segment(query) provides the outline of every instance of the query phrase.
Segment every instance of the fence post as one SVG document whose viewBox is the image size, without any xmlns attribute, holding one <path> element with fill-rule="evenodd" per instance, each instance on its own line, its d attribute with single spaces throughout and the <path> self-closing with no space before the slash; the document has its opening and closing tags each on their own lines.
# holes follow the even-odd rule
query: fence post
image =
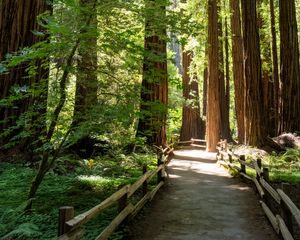
<svg viewBox="0 0 300 240">
<path fill-rule="evenodd" d="M 232 159 L 232 155 L 230 154 L 228 154 L 230 164 L 231 163 L 233 162 Z"/>
<path fill-rule="evenodd" d="M 59 208 L 59 215 L 58 232 L 58 236 L 60 236 L 68 232 L 70 229 L 66 223 L 68 221 L 74 217 L 74 207 L 70 206 L 64 206 Z"/>
<path fill-rule="evenodd" d="M 164 155 L 161 151 L 158 155 L 157 164 L 157 166 L 159 166 L 163 163 L 162 160 L 164 156 Z M 162 174 L 162 170 L 160 170 L 159 172 L 158 170 L 157 177 L 157 183 L 160 183 L 163 179 Z"/>
<path fill-rule="evenodd" d="M 226 140 L 225 138 L 224 143 L 225 152 L 228 152 L 228 147 L 227 138 Z"/>
<path fill-rule="evenodd" d="M 118 201 L 118 212 L 120 213 L 127 205 L 128 193 L 126 192 L 127 193 L 123 195 Z M 120 185 L 119 188 L 120 190 L 123 186 L 124 188 L 124 185 Z"/>
<path fill-rule="evenodd" d="M 269 182 L 269 169 L 267 168 L 263 168 L 263 176 L 266 181 Z"/>
<path fill-rule="evenodd" d="M 257 164 L 259 168 L 260 170 L 262 166 L 262 160 L 258 158 L 257 160 Z M 261 176 L 257 173 L 256 172 L 256 176 L 257 180 L 259 180 Z"/>
<path fill-rule="evenodd" d="M 281 200 L 280 203 L 280 212 L 281 216 L 283 219 L 287 227 L 292 235 L 293 237 L 293 225 L 292 214 L 284 202 L 284 201 Z M 281 188 L 284 192 L 284 188 L 288 185 L 285 183 L 281 183 Z"/>
<path fill-rule="evenodd" d="M 241 165 L 241 172 L 245 174 L 246 174 L 246 166 L 244 164 L 240 163 Z M 245 161 L 245 155 L 241 155 L 240 158 L 240 160 Z"/>
<path fill-rule="evenodd" d="M 145 196 L 147 194 L 148 190 L 148 182 L 147 181 L 148 180 L 144 181 L 143 186 L 143 196 Z M 144 165 L 143 168 L 143 173 L 144 175 L 147 171 L 147 165 Z"/>
</svg>

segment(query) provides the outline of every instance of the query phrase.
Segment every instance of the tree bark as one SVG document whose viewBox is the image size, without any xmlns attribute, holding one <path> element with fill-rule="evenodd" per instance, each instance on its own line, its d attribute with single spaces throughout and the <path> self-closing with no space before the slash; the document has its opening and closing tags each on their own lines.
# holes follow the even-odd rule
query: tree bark
<svg viewBox="0 0 300 240">
<path fill-rule="evenodd" d="M 245 124 L 244 120 L 245 110 L 244 104 L 245 94 L 244 63 L 243 46 L 243 40 L 241 30 L 240 4 L 240 0 L 231 0 L 230 2 L 232 14 L 231 15 L 232 44 L 232 50 L 233 72 L 234 83 L 235 95 L 235 110 L 237 122 L 238 138 L 239 143 L 244 143 L 245 135 Z"/>
<path fill-rule="evenodd" d="M 273 94 L 274 100 L 274 115 L 275 135 L 279 134 L 278 133 L 279 129 L 278 130 L 279 124 L 279 104 L 280 94 L 279 75 L 278 62 L 277 43 L 276 32 L 275 19 L 274 4 L 274 0 L 270 0 L 270 13 L 271 25 L 272 45 L 272 59 L 273 67 L 272 71 L 273 85 L 273 90 L 274 96 Z"/>
<path fill-rule="evenodd" d="M 146 8 L 151 10 L 150 13 L 146 14 L 145 25 L 145 37 L 144 44 L 145 52 L 143 68 L 143 74 L 141 94 L 141 104 L 140 109 L 142 116 L 140 117 L 137 132 L 137 136 L 146 137 L 147 144 L 152 145 L 162 146 L 166 145 L 166 119 L 168 99 L 167 61 L 166 52 L 166 27 L 165 23 L 166 11 L 166 2 L 162 0 L 159 4 L 157 1 L 147 0 L 146 3 Z"/>
<path fill-rule="evenodd" d="M 287 132 L 294 132 L 300 130 L 300 85 L 299 58 L 298 35 L 297 25 L 296 18 L 295 1 L 293 0 L 285 1 L 287 0 L 279 0 L 280 20 L 280 70 L 281 68 L 280 76 L 282 84 L 282 98 L 280 108 L 280 133 Z"/>
<path fill-rule="evenodd" d="M 225 83 L 225 72 L 224 55 L 224 51 L 223 47 L 225 42 L 224 40 L 223 31 L 222 17 L 218 15 L 219 19 L 218 24 L 219 46 L 219 68 L 220 100 L 220 109 L 221 115 L 220 126 L 221 138 L 231 140 L 230 132 L 229 119 L 229 99 L 226 97 L 228 96 L 227 92 L 228 86 L 226 81 Z"/>
<path fill-rule="evenodd" d="M 87 113 L 97 104 L 97 89 L 98 91 L 97 82 L 97 15 L 94 8 L 93 10 L 94 0 L 80 0 L 81 9 L 83 9 L 81 14 L 84 22 L 84 15 L 88 14 L 88 12 L 92 12 L 96 13 L 92 17 L 92 21 L 90 22 L 90 26 L 87 26 L 87 29 L 83 29 L 82 35 L 87 34 L 87 36 L 83 38 L 79 47 L 78 52 L 79 57 L 77 63 L 76 85 L 75 100 L 73 122 L 74 127 L 79 124 L 86 120 Z"/>
<path fill-rule="evenodd" d="M 180 141 L 187 141 L 193 138 L 200 139 L 204 139 L 205 134 L 204 123 L 200 115 L 199 91 L 198 84 L 198 80 L 194 77 L 190 78 L 189 68 L 192 61 L 192 51 L 182 51 L 182 64 L 183 72 L 182 76 L 183 90 L 183 96 L 187 103 L 183 108 L 182 117 L 182 124 L 180 136 Z"/>
<path fill-rule="evenodd" d="M 31 136 L 22 137 L 21 140 L 16 142 L 14 148 L 14 153 L 18 153 L 26 149 L 33 148 L 33 141 L 36 145 L 40 136 L 45 134 L 46 128 L 45 114 L 46 112 L 48 79 L 48 68 L 43 66 L 42 62 L 48 60 L 36 60 L 36 75 L 27 78 L 28 74 L 25 70 L 30 66 L 25 62 L 13 68 L 9 68 L 9 73 L 0 75 L 0 98 L 5 99 L 10 96 L 18 94 L 18 99 L 14 100 L 8 105 L 0 107 L 0 132 L 3 133 L 7 131 L 7 133 L 0 137 L 0 146 L 6 144 L 11 141 L 13 137 L 25 130 Z M 0 62 L 5 60 L 6 54 L 11 53 L 15 53 L 25 47 L 29 47 L 46 38 L 34 35 L 32 31 L 42 31 L 42 27 L 38 23 L 37 16 L 51 9 L 45 0 L 22 1 L 12 0 L 2 0 L 0 4 Z M 38 97 L 28 93 L 30 89 L 38 88 L 41 93 Z M 20 124 L 20 118 L 30 111 L 31 113 L 26 118 L 26 124 Z M 19 94 L 12 89 L 17 87 L 22 89 Z M 4 150 L 1 146 L 0 152 Z"/>
<path fill-rule="evenodd" d="M 259 147 L 264 144 L 264 140 L 266 136 L 264 117 L 264 111 L 262 103 L 263 101 L 263 97 L 261 77 L 261 68 L 260 51 L 258 30 L 257 25 L 256 4 L 256 0 L 251 1 L 247 0 L 242 0 L 243 29 L 244 36 L 243 39 L 244 46 L 245 72 L 245 81 L 246 85 L 245 100 L 245 140 L 246 144 Z"/>
<path fill-rule="evenodd" d="M 274 88 L 272 76 L 272 66 L 271 47 L 270 49 L 271 43 L 269 33 L 267 33 L 265 29 L 267 28 L 266 24 L 266 20 L 263 14 L 261 14 L 261 7 L 263 3 L 263 0 L 258 0 L 259 9 L 258 16 L 258 25 L 260 40 L 261 51 L 262 73 L 263 95 L 263 103 L 265 111 L 266 133 L 269 136 L 274 137 L 276 133 L 275 128 L 275 117 L 274 94 Z"/>
<path fill-rule="evenodd" d="M 230 127 L 230 112 L 229 114 L 230 108 L 230 83 L 229 58 L 229 42 L 228 37 L 229 39 L 228 32 L 228 24 L 226 16 L 225 18 L 225 36 L 224 40 L 225 48 L 225 102 L 225 110 L 226 108 L 225 117 L 226 117 L 225 121 L 227 124 L 226 128 L 227 130 L 227 134 L 225 138 L 226 139 L 228 139 L 228 141 L 232 141 L 232 137 Z"/>
<path fill-rule="evenodd" d="M 208 72 L 207 95 L 207 118 L 206 127 L 207 147 L 207 151 L 212 152 L 216 151 L 217 144 L 220 139 L 220 99 L 219 92 L 220 94 L 219 69 L 219 58 L 218 54 L 219 50 L 218 31 L 218 19 L 217 0 L 209 0 L 208 3 Z"/>
</svg>

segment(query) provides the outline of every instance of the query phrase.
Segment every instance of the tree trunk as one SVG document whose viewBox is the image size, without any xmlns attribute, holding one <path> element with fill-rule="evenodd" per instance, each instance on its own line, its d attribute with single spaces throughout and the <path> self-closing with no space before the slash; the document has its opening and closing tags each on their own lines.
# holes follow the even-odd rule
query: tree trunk
<svg viewBox="0 0 300 240">
<path fill-rule="evenodd" d="M 79 47 L 78 52 L 79 57 L 77 63 L 76 86 L 75 100 L 73 122 L 74 127 L 79 124 L 86 120 L 87 113 L 97 104 L 97 89 L 98 91 L 97 82 L 97 15 L 94 9 L 92 9 L 94 4 L 94 0 L 81 0 L 80 3 L 83 10 L 81 14 L 84 22 L 84 15 L 89 14 L 86 12 L 95 12 L 90 23 L 90 26 L 87 27 L 82 34 L 86 33 L 88 37 L 83 38 Z"/>
<path fill-rule="evenodd" d="M 206 116 L 207 114 L 207 83 L 208 73 L 208 69 L 206 66 L 203 72 L 203 91 L 202 96 L 203 94 L 203 116 Z"/>
<path fill-rule="evenodd" d="M 260 13 L 263 2 L 263 0 L 259 0 L 258 3 L 259 7 L 258 18 L 258 26 L 260 38 L 261 53 L 262 71 L 263 96 L 263 103 L 265 111 L 266 134 L 269 136 L 274 137 L 276 133 L 275 128 L 275 117 L 274 96 L 274 87 L 272 77 L 272 66 L 271 47 L 270 49 L 271 43 L 269 33 L 265 30 L 269 27 L 266 26 L 266 19 L 263 14 Z"/>
<path fill-rule="evenodd" d="M 296 18 L 295 1 L 293 0 L 285 1 L 287 0 L 279 0 L 280 18 L 280 70 L 281 68 L 280 76 L 282 84 L 282 99 L 280 109 L 280 133 L 287 132 L 294 132 L 300 130 L 300 85 L 299 58 L 298 35 L 297 25 Z"/>
<path fill-rule="evenodd" d="M 264 111 L 262 103 L 263 101 L 263 97 L 261 77 L 261 66 L 260 53 L 259 38 L 257 26 L 256 4 L 256 0 L 251 1 L 247 0 L 242 0 L 243 26 L 244 39 L 243 37 L 244 46 L 245 72 L 246 93 L 245 91 L 245 136 L 246 144 L 259 147 L 264 144 L 264 140 L 266 136 L 265 132 Z"/>
<path fill-rule="evenodd" d="M 225 18 L 225 36 L 224 40 L 225 48 L 225 109 L 226 111 L 224 115 L 225 117 L 224 121 L 226 122 L 227 126 L 226 125 L 227 133 L 225 139 L 229 139 L 227 140 L 232 141 L 232 137 L 230 129 L 230 118 L 229 114 L 230 106 L 230 80 L 229 61 L 229 53 L 228 26 L 227 18 Z"/>
<path fill-rule="evenodd" d="M 230 132 L 229 119 L 229 106 L 227 96 L 227 87 L 225 81 L 225 74 L 224 69 L 225 71 L 224 64 L 224 48 L 223 50 L 224 42 L 223 29 L 222 18 L 223 17 L 219 16 L 218 26 L 219 44 L 219 68 L 220 100 L 220 112 L 221 116 L 220 125 L 221 138 L 231 140 Z"/>
<path fill-rule="evenodd" d="M 180 136 L 180 141 L 187 141 L 193 138 L 200 139 L 204 139 L 205 134 L 204 133 L 205 129 L 204 128 L 204 123 L 200 115 L 199 91 L 198 84 L 198 80 L 194 77 L 191 81 L 189 70 L 190 65 L 192 61 L 192 52 L 188 51 L 182 51 L 182 61 L 183 73 L 182 77 L 183 89 L 183 96 L 187 103 L 183 108 L 182 117 L 182 124 Z"/>
<path fill-rule="evenodd" d="M 273 90 L 274 96 L 273 94 L 274 100 L 274 119 L 275 131 L 275 135 L 278 135 L 279 119 L 279 100 L 280 96 L 279 77 L 278 63 L 277 44 L 276 32 L 275 19 L 274 4 L 274 0 L 270 0 L 270 13 L 271 25 L 272 45 L 272 54 L 273 62 L 272 60 L 273 66 L 272 72 L 273 84 Z"/>
<path fill-rule="evenodd" d="M 206 125 L 207 147 L 207 151 L 212 152 L 216 151 L 217 144 L 220 139 L 220 99 L 219 92 L 220 94 L 219 77 L 219 58 L 218 54 L 219 50 L 218 33 L 218 21 L 217 0 L 209 0 L 208 3 L 208 71 L 207 94 L 207 121 Z"/>
<path fill-rule="evenodd" d="M 46 113 L 48 78 L 48 69 L 43 67 L 43 59 L 35 62 L 37 74 L 27 79 L 28 74 L 25 69 L 30 66 L 24 63 L 16 67 L 9 69 L 9 73 L 0 75 L 0 79 L 1 99 L 5 99 L 10 96 L 18 94 L 18 98 L 8 105 L 0 107 L 0 133 L 8 132 L 0 137 L 0 146 L 9 143 L 13 137 L 19 134 L 23 131 L 30 133 L 30 137 L 23 137 L 16 144 L 13 151 L 18 153 L 26 149 L 33 148 L 33 142 L 38 143 L 37 138 L 44 134 L 46 130 L 45 111 Z M 42 27 L 37 23 L 37 16 L 50 9 L 45 0 L 22 1 L 10 0 L 2 0 L 0 4 L 0 62 L 4 60 L 7 53 L 14 53 L 25 47 L 29 47 L 45 38 L 34 35 L 32 31 L 42 31 Z M 37 88 L 42 94 L 33 97 L 29 92 L 29 88 Z M 26 125 L 19 119 L 30 110 L 30 113 L 27 118 Z M 19 90 L 13 91 L 16 87 L 22 90 L 18 93 Z M 4 148 L 0 148 L 1 152 Z M 37 82 L 39 84 L 34 86 Z"/>
<path fill-rule="evenodd" d="M 239 143 L 244 143 L 245 125 L 244 119 L 245 111 L 244 105 L 245 93 L 244 70 L 243 42 L 241 31 L 240 3 L 240 0 L 231 0 L 230 5 L 231 3 L 231 12 L 232 10 L 231 19 L 232 41 L 232 50 L 233 72 L 234 83 L 235 95 L 235 110 L 237 122 L 238 135 L 238 139 Z"/>
<path fill-rule="evenodd" d="M 141 103 L 140 110 L 142 115 L 139 120 L 137 135 L 138 136 L 146 137 L 147 143 L 150 145 L 164 146 L 166 143 L 166 120 L 168 97 L 167 63 L 166 50 L 166 27 L 165 23 L 166 11 L 166 1 L 159 2 L 151 0 L 146 0 L 146 8 L 150 10 L 146 15 L 145 24 L 145 38 L 144 42 L 145 52 L 143 68 L 143 74 L 141 94 Z"/>
</svg>

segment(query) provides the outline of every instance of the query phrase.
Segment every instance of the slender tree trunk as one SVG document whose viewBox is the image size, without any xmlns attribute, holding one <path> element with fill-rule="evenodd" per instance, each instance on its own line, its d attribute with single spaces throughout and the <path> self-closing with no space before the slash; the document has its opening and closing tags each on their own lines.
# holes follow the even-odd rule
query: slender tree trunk
<svg viewBox="0 0 300 240">
<path fill-rule="evenodd" d="M 206 66 L 203 72 L 203 94 L 202 92 L 203 96 L 203 116 L 206 116 L 207 114 L 207 83 L 208 73 L 208 69 Z"/>
<path fill-rule="evenodd" d="M 273 85 L 274 100 L 273 98 L 274 104 L 274 115 L 275 135 L 279 134 L 278 133 L 279 121 L 279 102 L 280 96 L 279 73 L 278 64 L 277 43 L 276 32 L 275 19 L 274 4 L 274 0 L 270 0 L 270 13 L 271 25 L 272 45 L 272 59 L 273 67 L 272 71 Z"/>
<path fill-rule="evenodd" d="M 79 124 L 86 120 L 87 113 L 97 104 L 97 89 L 98 91 L 97 82 L 97 15 L 94 8 L 93 10 L 94 0 L 82 0 L 80 1 L 82 12 L 82 18 L 90 12 L 96 13 L 91 17 L 93 18 L 90 24 L 87 29 L 84 29 L 82 34 L 86 33 L 88 37 L 83 38 L 79 47 L 78 52 L 79 57 L 78 60 L 77 65 L 75 103 L 74 109 L 73 124 L 74 127 Z"/>
<path fill-rule="evenodd" d="M 220 15 L 219 18 L 218 25 L 219 45 L 219 68 L 220 100 L 220 112 L 221 116 L 220 125 L 221 138 L 231 140 L 229 122 L 229 106 L 227 97 L 226 92 L 227 94 L 227 87 L 225 81 L 225 74 L 224 69 L 225 71 L 224 65 L 225 67 L 224 60 L 224 48 L 223 50 L 224 44 L 223 28 L 222 19 Z"/>
<path fill-rule="evenodd" d="M 240 0 L 231 0 L 230 5 L 231 3 L 231 12 L 232 10 L 231 19 L 232 41 L 232 50 L 233 72 L 234 83 L 235 95 L 235 109 L 237 122 L 238 134 L 238 139 L 239 143 L 244 143 L 245 133 L 245 124 L 244 120 L 245 112 L 244 104 L 245 94 L 244 66 L 243 47 L 243 40 L 241 32 L 241 28 L 240 5 Z"/>
<path fill-rule="evenodd" d="M 259 38 L 257 26 L 256 4 L 256 0 L 251 1 L 247 0 L 242 0 L 243 27 L 244 39 L 243 37 L 244 47 L 245 71 L 246 88 L 245 99 L 245 134 L 246 144 L 254 146 L 262 146 L 266 137 L 265 131 L 264 112 L 263 105 L 261 104 L 263 100 L 262 84 L 261 79 L 261 66 L 260 53 Z"/>
<path fill-rule="evenodd" d="M 208 3 L 208 72 L 207 95 L 207 120 L 206 127 L 207 147 L 207 151 L 212 152 L 216 151 L 217 144 L 220 139 L 220 99 L 219 92 L 220 94 L 219 69 L 219 58 L 218 54 L 219 50 L 218 31 L 218 21 L 217 0 L 209 0 Z"/>
<path fill-rule="evenodd" d="M 48 69 L 45 68 L 43 62 L 48 60 L 40 60 L 35 63 L 37 72 L 34 76 L 27 78 L 28 74 L 26 70 L 29 66 L 24 63 L 14 68 L 9 68 L 9 73 L 0 75 L 0 99 L 5 99 L 14 94 L 18 94 L 17 100 L 14 100 L 8 105 L 0 107 L 0 132 L 5 134 L 0 137 L 0 146 L 4 145 L 11 141 L 12 137 L 16 136 L 26 129 L 26 132 L 30 132 L 30 136 L 21 138 L 21 141 L 16 142 L 13 152 L 18 153 L 34 148 L 33 143 L 37 144 L 37 139 L 46 132 L 46 127 L 45 118 L 47 99 Z M 38 25 L 37 16 L 51 9 L 45 0 L 22 1 L 12 0 L 2 0 L 0 4 L 0 61 L 5 60 L 6 53 L 14 53 L 25 47 L 29 47 L 38 42 L 46 39 L 43 37 L 39 37 L 33 34 L 33 30 L 42 31 L 42 27 Z M 32 96 L 29 94 L 29 88 L 38 88 L 38 92 L 43 92 L 38 96 Z M 32 112 L 26 118 L 26 125 L 20 120 L 28 111 Z M 21 91 L 17 90 L 13 91 L 12 87 L 22 89 Z M 40 117 L 31 117 L 37 115 Z M 1 146 L 0 153 L 3 149 Z"/>
<path fill-rule="evenodd" d="M 297 25 L 296 18 L 295 1 L 293 0 L 285 1 L 287 0 L 279 0 L 280 18 L 280 70 L 281 68 L 280 76 L 282 84 L 282 99 L 280 109 L 280 133 L 287 132 L 294 132 L 300 130 L 300 85 L 299 58 L 298 35 Z"/>
<path fill-rule="evenodd" d="M 232 138 L 230 128 L 230 118 L 229 114 L 230 106 L 230 81 L 229 62 L 229 53 L 228 26 L 227 18 L 225 18 L 225 36 L 224 40 L 225 48 L 225 109 L 226 111 L 224 115 L 226 119 L 223 120 L 227 123 L 226 129 L 227 127 L 227 134 L 226 139 L 229 139 L 227 140 L 232 141 Z"/>
<path fill-rule="evenodd" d="M 167 63 L 166 52 L 166 27 L 165 23 L 166 11 L 166 1 L 159 2 L 151 0 L 146 0 L 146 8 L 150 10 L 148 14 L 146 14 L 145 25 L 145 38 L 144 42 L 145 46 L 145 52 L 143 68 L 143 74 L 141 94 L 141 103 L 140 110 L 142 114 L 139 120 L 137 135 L 138 136 L 146 137 L 147 143 L 150 145 L 164 146 L 166 143 L 166 120 L 168 97 Z"/>
<path fill-rule="evenodd" d="M 204 139 L 204 123 L 200 115 L 199 91 L 198 84 L 198 80 L 195 78 L 190 78 L 189 68 L 192 61 L 192 51 L 182 51 L 182 61 L 183 73 L 182 77 L 183 89 L 183 96 L 187 103 L 183 108 L 182 119 L 182 124 L 180 136 L 180 141 L 187 141 L 193 138 L 200 139 Z M 192 103 L 189 102 L 192 101 Z"/>
<path fill-rule="evenodd" d="M 258 26 L 260 38 L 260 46 L 262 46 L 261 54 L 262 70 L 263 97 L 263 103 L 265 111 L 266 134 L 272 137 L 276 135 L 275 126 L 275 117 L 274 96 L 274 91 L 273 93 L 274 87 L 272 77 L 272 68 L 271 45 L 271 40 L 269 34 L 265 29 L 267 28 L 266 24 L 266 20 L 264 16 L 260 13 L 262 4 L 263 4 L 263 0 L 258 0 L 259 9 L 258 16 Z"/>
</svg>

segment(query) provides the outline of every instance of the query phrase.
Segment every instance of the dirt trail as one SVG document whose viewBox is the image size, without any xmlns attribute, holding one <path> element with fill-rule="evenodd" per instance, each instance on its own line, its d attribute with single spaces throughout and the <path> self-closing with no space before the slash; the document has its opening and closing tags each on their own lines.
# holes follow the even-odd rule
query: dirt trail
<svg viewBox="0 0 300 240">
<path fill-rule="evenodd" d="M 125 239 L 138 240 L 229 240 L 274 240 L 279 239 L 274 232 L 264 215 L 260 206 L 256 195 L 253 190 L 239 180 L 231 177 L 226 170 L 216 164 L 215 158 L 215 154 L 208 153 L 195 150 L 187 151 L 176 151 L 176 155 L 178 159 L 173 159 L 169 165 L 168 170 L 170 178 L 167 183 L 151 203 L 140 215 L 135 221 L 130 228 L 130 235 Z"/>
</svg>

